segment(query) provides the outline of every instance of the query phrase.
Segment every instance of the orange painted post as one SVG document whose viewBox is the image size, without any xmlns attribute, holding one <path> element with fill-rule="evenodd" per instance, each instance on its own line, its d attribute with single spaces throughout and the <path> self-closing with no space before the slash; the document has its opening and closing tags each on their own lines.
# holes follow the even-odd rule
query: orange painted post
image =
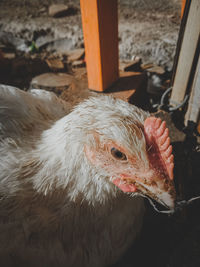
<svg viewBox="0 0 200 267">
<path fill-rule="evenodd" d="M 118 23 L 117 4 L 117 0 L 80 0 L 82 19 L 82 23 L 84 38 L 86 61 L 88 80 L 88 88 L 97 91 L 103 91 L 106 89 L 114 82 L 118 79 Z"/>
<path fill-rule="evenodd" d="M 186 3 L 186 0 L 182 0 L 181 14 L 181 19 L 183 16 L 183 15 Z"/>
</svg>

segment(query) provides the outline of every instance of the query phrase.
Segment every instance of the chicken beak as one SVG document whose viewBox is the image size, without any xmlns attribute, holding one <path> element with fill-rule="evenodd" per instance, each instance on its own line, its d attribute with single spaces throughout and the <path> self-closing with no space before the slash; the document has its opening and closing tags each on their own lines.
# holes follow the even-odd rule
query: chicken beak
<svg viewBox="0 0 200 267">
<path fill-rule="evenodd" d="M 176 193 L 173 181 L 170 180 L 170 179 L 157 177 L 149 181 L 145 179 L 140 179 L 144 181 L 141 182 L 140 180 L 134 183 L 137 189 L 137 192 L 150 198 L 156 201 L 167 208 L 167 209 L 174 210 L 175 206 L 176 198 Z"/>
</svg>

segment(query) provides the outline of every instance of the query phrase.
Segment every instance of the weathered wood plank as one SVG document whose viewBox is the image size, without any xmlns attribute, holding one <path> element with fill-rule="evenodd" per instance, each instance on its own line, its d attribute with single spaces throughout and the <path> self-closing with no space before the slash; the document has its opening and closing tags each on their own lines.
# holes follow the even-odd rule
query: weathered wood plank
<svg viewBox="0 0 200 267">
<path fill-rule="evenodd" d="M 200 55 L 198 61 L 198 62 L 192 86 L 192 90 L 191 93 L 188 108 L 185 117 L 185 125 L 189 124 L 188 123 L 188 121 L 193 121 L 191 122 L 197 123 L 200 115 Z"/>
<path fill-rule="evenodd" d="M 200 1 L 198 0 L 192 0 L 190 6 L 190 8 L 186 25 L 184 34 L 177 66 L 176 71 L 173 87 L 172 93 L 170 101 L 171 105 L 173 105 L 180 104 L 183 100 L 184 99 L 191 71 L 195 53 L 198 42 L 198 40 L 200 32 Z"/>
</svg>

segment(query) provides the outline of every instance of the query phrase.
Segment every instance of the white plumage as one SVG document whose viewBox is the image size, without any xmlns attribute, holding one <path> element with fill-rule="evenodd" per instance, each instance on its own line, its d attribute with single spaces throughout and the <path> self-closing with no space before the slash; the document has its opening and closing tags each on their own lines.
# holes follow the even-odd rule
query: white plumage
<svg viewBox="0 0 200 267">
<path fill-rule="evenodd" d="M 13 87 L 0 85 L 0 237 L 0 258 L 1 266 L 27 266 L 31 267 L 50 266 L 103 267 L 116 262 L 137 236 L 141 228 L 144 209 L 142 198 L 137 196 L 132 188 L 127 194 L 120 190 L 121 184 L 117 187 L 113 181 L 121 175 L 123 168 L 126 173 L 134 171 L 137 177 L 139 172 L 138 166 L 133 166 L 126 161 L 116 159 L 110 155 L 110 147 L 123 148 L 129 160 L 133 154 L 136 162 L 143 162 L 141 167 L 147 175 L 151 175 L 144 132 L 144 121 L 149 115 L 136 107 L 107 96 L 101 96 L 87 100 L 76 107 L 71 113 L 69 104 L 56 97 L 53 93 L 34 89 L 29 92 L 25 92 Z"/>
</svg>

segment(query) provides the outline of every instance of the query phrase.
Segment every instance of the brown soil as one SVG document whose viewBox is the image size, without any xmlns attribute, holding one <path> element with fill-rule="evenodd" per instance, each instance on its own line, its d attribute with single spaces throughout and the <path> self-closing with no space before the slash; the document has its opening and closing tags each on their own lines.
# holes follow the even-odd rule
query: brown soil
<svg viewBox="0 0 200 267">
<path fill-rule="evenodd" d="M 141 56 L 144 62 L 150 61 L 157 64 L 167 67 L 171 69 L 173 60 L 180 21 L 180 0 L 172 0 L 168 1 L 160 0 L 155 1 L 147 0 L 119 0 L 119 50 L 121 59 L 131 59 L 134 55 Z M 37 40 L 37 44 L 40 45 L 47 41 L 51 41 L 65 38 L 65 49 L 73 49 L 83 46 L 83 39 L 81 25 L 81 19 L 79 1 L 61 0 L 47 0 L 43 1 L 37 0 L 1 0 L 0 5 L 0 31 L 12 32 L 16 36 L 21 37 L 28 41 Z M 48 16 L 48 6 L 53 3 L 59 3 L 57 2 L 66 4 L 73 7 L 74 11 L 71 15 L 61 18 L 52 18 Z"/>
</svg>

